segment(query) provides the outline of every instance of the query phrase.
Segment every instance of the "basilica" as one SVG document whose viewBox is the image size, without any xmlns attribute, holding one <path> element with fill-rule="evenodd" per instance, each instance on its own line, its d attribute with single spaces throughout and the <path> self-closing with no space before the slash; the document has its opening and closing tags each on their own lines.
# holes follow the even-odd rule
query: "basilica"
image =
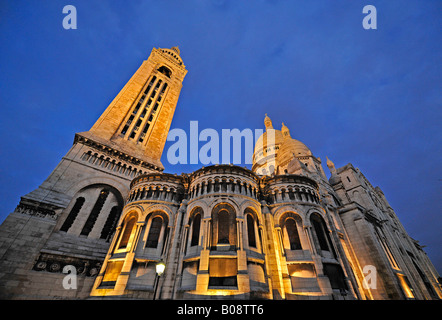
<svg viewBox="0 0 442 320">
<path fill-rule="evenodd" d="M 440 277 L 419 242 L 409 236 L 380 188 L 373 186 L 359 169 L 350 163 L 338 169 L 328 157 L 324 163 L 331 174 L 327 178 L 322 161 L 303 143 L 293 137 L 287 125 L 273 123 L 269 115 L 263 116 L 265 131 L 256 142 L 251 169 L 230 164 L 215 164 L 181 175 L 164 172 L 161 157 L 187 71 L 177 47 L 169 49 L 155 48 L 102 114 L 89 131 L 76 133 L 72 147 L 45 181 L 36 189 L 22 197 L 16 208 L 0 226 L 0 299 L 258 299 L 281 300 L 432 300 L 442 299 Z"/>
</svg>

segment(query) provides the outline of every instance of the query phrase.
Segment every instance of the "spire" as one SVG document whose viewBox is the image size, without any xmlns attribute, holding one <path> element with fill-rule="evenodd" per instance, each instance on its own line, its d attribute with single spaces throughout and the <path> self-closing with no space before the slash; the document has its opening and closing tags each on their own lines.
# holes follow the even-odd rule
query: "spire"
<svg viewBox="0 0 442 320">
<path fill-rule="evenodd" d="M 289 129 L 288 128 L 283 122 L 282 125 L 281 131 L 284 138 L 291 138 Z"/>
<path fill-rule="evenodd" d="M 266 130 L 269 129 L 273 129 L 272 122 L 270 118 L 268 116 L 266 112 L 264 122 L 266 129 Z"/>
<path fill-rule="evenodd" d="M 327 161 L 327 165 L 332 175 L 336 175 L 337 171 L 336 173 L 336 169 L 334 163 L 326 156 Z"/>
</svg>

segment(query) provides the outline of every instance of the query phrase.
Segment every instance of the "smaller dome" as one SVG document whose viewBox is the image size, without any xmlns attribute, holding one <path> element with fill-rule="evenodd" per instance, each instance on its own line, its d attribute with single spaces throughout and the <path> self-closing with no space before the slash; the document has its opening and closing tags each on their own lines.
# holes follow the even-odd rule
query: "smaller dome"
<svg viewBox="0 0 442 320">
<path fill-rule="evenodd" d="M 281 132 L 283 136 L 283 140 L 278 152 L 278 166 L 285 167 L 294 157 L 305 156 L 312 156 L 312 153 L 308 147 L 303 143 L 291 137 L 289 128 L 283 123 L 282 124 Z"/>
<path fill-rule="evenodd" d="M 340 183 L 342 181 L 340 176 L 336 175 L 332 175 L 329 180 L 330 184 L 333 185 Z"/>
<path fill-rule="evenodd" d="M 164 48 L 160 49 L 162 52 L 167 54 L 173 58 L 181 65 L 183 64 L 183 62 L 180 56 L 180 49 L 179 51 L 178 47 L 173 47 L 170 49 Z"/>
</svg>

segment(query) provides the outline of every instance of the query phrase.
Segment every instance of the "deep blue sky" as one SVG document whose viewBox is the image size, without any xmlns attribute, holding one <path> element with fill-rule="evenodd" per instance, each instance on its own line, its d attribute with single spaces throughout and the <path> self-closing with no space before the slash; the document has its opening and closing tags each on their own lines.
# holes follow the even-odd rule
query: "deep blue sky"
<svg viewBox="0 0 442 320">
<path fill-rule="evenodd" d="M 442 119 L 441 102 L 442 2 L 438 0 L 358 1 L 275 1 L 28 1 L 9 0 L 0 2 L 0 105 L 2 113 L 0 131 L 0 180 L 0 222 L 13 210 L 21 196 L 35 189 L 48 176 L 72 145 L 75 132 L 87 131 L 154 47 L 170 47 L 178 45 L 188 72 L 171 128 L 188 129 L 190 120 L 199 120 L 199 129 L 263 128 L 264 113 L 268 113 L 277 129 L 283 121 L 290 129 L 292 137 L 302 141 L 322 160 L 327 156 L 339 167 L 350 163 L 359 168 L 374 186 L 380 186 L 408 232 L 423 245 L 438 270 L 442 270 L 441 231 L 442 227 L 441 184 L 441 127 Z M 378 15 L 378 30 L 362 29 L 362 8 L 368 4 L 376 5 Z M 68 4 L 76 5 L 78 15 L 78 30 L 64 30 L 62 8 Z M 201 166 L 172 166 L 163 160 L 167 172 L 190 172 Z"/>
</svg>

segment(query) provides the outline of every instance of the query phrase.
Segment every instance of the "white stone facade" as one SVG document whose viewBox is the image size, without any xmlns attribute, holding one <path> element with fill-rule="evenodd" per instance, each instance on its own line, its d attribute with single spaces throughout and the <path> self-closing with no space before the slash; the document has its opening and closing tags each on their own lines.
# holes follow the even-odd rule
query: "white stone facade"
<svg viewBox="0 0 442 320">
<path fill-rule="evenodd" d="M 308 299 L 442 299 L 440 277 L 418 242 L 410 238 L 379 187 L 373 187 L 359 170 L 349 164 L 339 169 L 328 159 L 331 178 L 327 179 L 320 161 L 305 144 L 291 137 L 289 129 L 283 124 L 281 130 L 275 130 L 269 117 L 264 120 L 266 131 L 255 146 L 252 170 L 232 165 L 215 165 L 202 168 L 190 174 L 175 175 L 164 173 L 160 158 L 186 72 L 177 47 L 170 49 L 155 49 L 89 131 L 76 134 L 73 146 L 41 186 L 23 197 L 17 207 L 0 226 L 0 298 L 9 299 L 283 299 L 291 300 Z M 70 290 L 63 287 L 63 268 L 68 265 L 74 266 L 77 274 L 77 289 Z M 166 265 L 164 274 L 158 277 L 155 268 L 160 261 Z"/>
</svg>

